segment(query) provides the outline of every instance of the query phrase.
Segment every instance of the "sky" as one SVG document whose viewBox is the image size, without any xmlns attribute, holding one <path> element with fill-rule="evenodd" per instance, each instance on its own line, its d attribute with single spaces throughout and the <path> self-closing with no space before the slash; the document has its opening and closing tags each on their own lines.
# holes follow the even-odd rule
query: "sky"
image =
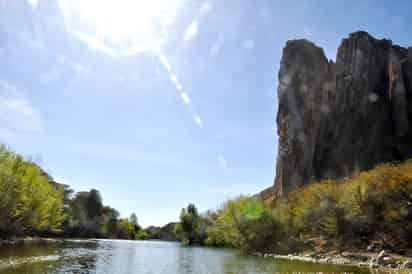
<svg viewBox="0 0 412 274">
<path fill-rule="evenodd" d="M 227 199 L 242 194 L 254 194 L 273 184 L 277 151 L 276 120 L 277 102 L 277 76 L 282 50 L 287 40 L 305 38 L 324 48 L 327 57 L 334 60 L 340 41 L 352 31 L 365 30 L 378 38 L 388 38 L 403 46 L 412 45 L 412 4 L 408 1 L 352 1 L 198 0 L 103 1 L 91 0 L 0 0 L 0 141 L 19 153 L 39 163 L 58 181 L 69 185 L 76 191 L 99 189 L 105 204 L 116 208 L 125 217 L 135 212 L 143 226 L 164 224 L 178 220 L 180 209 L 192 202 L 202 211 L 219 207 Z"/>
</svg>

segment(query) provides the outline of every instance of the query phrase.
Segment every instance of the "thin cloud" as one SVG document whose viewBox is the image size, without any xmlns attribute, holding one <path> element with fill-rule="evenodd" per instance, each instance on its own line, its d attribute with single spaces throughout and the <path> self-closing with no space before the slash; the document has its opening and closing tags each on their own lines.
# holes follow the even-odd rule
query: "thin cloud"
<svg viewBox="0 0 412 274">
<path fill-rule="evenodd" d="M 192 40 L 196 37 L 198 33 L 199 23 L 195 20 L 193 21 L 192 21 L 186 29 L 184 34 L 184 38 L 183 38 L 185 42 L 189 42 Z"/>
<path fill-rule="evenodd" d="M 37 8 L 38 6 L 38 0 L 27 0 L 27 1 L 33 8 Z"/>
<path fill-rule="evenodd" d="M 39 114 L 19 89 L 6 81 L 0 80 L 0 128 L 3 134 L 6 133 L 9 135 L 13 133 L 26 132 L 42 132 L 43 130 L 41 119 Z"/>
<path fill-rule="evenodd" d="M 183 40 L 187 43 L 193 40 L 198 35 L 200 23 L 213 8 L 213 6 L 208 2 L 203 2 L 200 8 L 199 13 L 188 26 L 185 31 L 184 33 Z"/>
<path fill-rule="evenodd" d="M 210 4 L 212 3 L 206 2 L 204 2 L 204 4 L 203 2 L 200 10 L 201 16 L 203 16 L 209 13 L 213 8 L 214 7 Z"/>
<path fill-rule="evenodd" d="M 168 74 L 169 78 L 174 85 L 178 94 L 183 102 L 188 108 L 191 113 L 192 113 L 192 118 L 195 123 L 199 128 L 203 128 L 203 122 L 201 118 L 196 112 L 191 104 L 191 101 L 189 96 L 187 92 L 183 91 L 183 86 L 177 76 L 172 69 L 172 67 L 166 56 L 161 51 L 157 52 L 157 56 L 160 62 L 163 66 Z"/>
<path fill-rule="evenodd" d="M 40 75 L 40 77 L 39 77 L 42 84 L 46 85 L 50 83 L 59 77 L 62 73 L 61 69 L 53 68 L 48 71 Z"/>
<path fill-rule="evenodd" d="M 74 36 L 79 40 L 85 43 L 90 49 L 94 49 L 95 50 L 100 51 L 112 57 L 119 57 L 120 55 L 119 53 L 115 51 L 110 47 L 106 46 L 100 39 L 75 31 L 70 28 L 67 28 L 68 32 L 72 34 Z"/>
<path fill-rule="evenodd" d="M 179 84 L 179 82 L 177 78 L 177 75 L 174 73 L 170 73 L 170 78 L 172 82 L 176 85 L 177 84 Z"/>
<path fill-rule="evenodd" d="M 196 125 L 200 128 L 204 127 L 203 126 L 203 122 L 200 116 L 196 114 L 194 114 L 193 117 L 193 119 Z"/>
<path fill-rule="evenodd" d="M 71 60 L 65 56 L 61 54 L 58 54 L 56 57 L 56 62 L 58 63 L 66 66 L 78 74 L 84 74 L 88 73 L 88 69 L 86 67 L 79 63 Z"/>
<path fill-rule="evenodd" d="M 182 91 L 183 90 L 183 86 L 179 83 L 176 83 L 176 88 L 178 91 Z"/>
<path fill-rule="evenodd" d="M 170 73 L 172 69 L 171 66 L 171 65 L 166 57 L 163 53 L 159 52 L 158 51 L 157 56 L 160 62 L 164 67 L 166 70 L 166 71 Z"/>
<path fill-rule="evenodd" d="M 27 30 L 15 31 L 17 30 L 11 29 L 6 29 L 6 33 L 7 32 L 13 35 L 23 43 L 27 45 L 29 47 L 34 50 L 40 51 L 44 51 L 48 48 L 47 47 L 43 41 L 41 39 L 37 38 L 33 38 L 33 35 Z"/>
<path fill-rule="evenodd" d="M 212 46 L 209 51 L 209 55 L 212 56 L 214 56 L 218 54 L 219 53 L 222 46 L 224 42 L 224 38 L 223 36 L 219 36 Z"/>
<path fill-rule="evenodd" d="M 190 104 L 190 99 L 187 93 L 185 92 L 181 92 L 180 94 L 181 98 L 186 105 Z"/>
</svg>

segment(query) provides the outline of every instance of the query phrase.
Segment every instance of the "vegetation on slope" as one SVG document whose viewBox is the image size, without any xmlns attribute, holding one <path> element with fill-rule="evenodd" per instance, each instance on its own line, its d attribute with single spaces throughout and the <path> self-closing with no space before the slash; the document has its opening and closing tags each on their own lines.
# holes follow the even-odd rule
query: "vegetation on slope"
<svg viewBox="0 0 412 274">
<path fill-rule="evenodd" d="M 268 207 L 263 205 L 258 198 L 243 196 L 225 202 L 222 207 L 214 211 L 209 211 L 195 219 L 198 224 L 189 227 L 196 232 L 191 231 L 189 235 L 206 233 L 202 237 L 201 244 L 219 246 L 227 246 L 239 248 L 251 252 L 255 251 L 283 253 L 310 248 L 313 243 L 322 243 L 324 248 L 365 248 L 372 243 L 378 247 L 400 252 L 412 247 L 412 161 L 408 161 L 398 164 L 382 164 L 373 169 L 339 181 L 327 180 L 310 184 L 291 193 L 286 197 L 276 200 Z M 181 216 L 182 228 L 187 219 Z"/>
<path fill-rule="evenodd" d="M 108 206 L 104 206 L 99 191 L 93 189 L 88 192 L 79 192 L 75 194 L 69 187 L 58 183 L 35 163 L 27 160 L 0 144 L 0 238 L 7 238 L 13 236 L 26 236 L 30 235 L 49 236 L 94 237 L 120 238 L 126 239 L 147 238 L 147 234 L 138 224 L 136 215 L 132 214 L 129 219 L 120 219 L 118 211 Z"/>
</svg>

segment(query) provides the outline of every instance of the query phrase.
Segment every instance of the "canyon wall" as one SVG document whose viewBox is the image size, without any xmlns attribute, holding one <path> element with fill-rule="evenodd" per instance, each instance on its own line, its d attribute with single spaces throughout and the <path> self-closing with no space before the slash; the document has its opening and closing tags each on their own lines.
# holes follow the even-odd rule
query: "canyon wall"
<svg viewBox="0 0 412 274">
<path fill-rule="evenodd" d="M 389 39 L 378 40 L 366 32 L 360 31 L 351 34 L 343 40 L 337 52 L 336 63 L 328 60 L 321 48 L 306 40 L 289 40 L 283 50 L 279 74 L 277 124 L 279 140 L 275 182 L 274 189 L 277 197 L 302 185 L 325 178 L 340 178 L 351 175 L 355 172 L 368 169 L 379 163 L 406 159 L 412 156 L 412 48 L 407 49 L 394 44 Z"/>
</svg>

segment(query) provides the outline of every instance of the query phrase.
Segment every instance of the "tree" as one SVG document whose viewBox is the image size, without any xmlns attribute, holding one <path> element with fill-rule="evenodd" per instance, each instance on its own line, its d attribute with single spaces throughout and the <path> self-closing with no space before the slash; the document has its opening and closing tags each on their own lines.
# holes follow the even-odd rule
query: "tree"
<svg viewBox="0 0 412 274">
<path fill-rule="evenodd" d="M 111 238 L 115 238 L 117 234 L 117 227 L 119 215 L 120 215 L 118 211 L 106 205 L 103 209 L 103 232 L 105 236 Z"/>
<path fill-rule="evenodd" d="M 280 236 L 282 230 L 272 215 L 264 206 L 261 202 L 254 198 L 246 196 L 241 196 L 235 199 L 228 200 L 216 214 L 218 215 L 212 219 L 212 223 L 207 229 L 207 236 L 205 243 L 209 245 L 236 247 L 246 251 L 269 251 L 274 250 Z"/>
<path fill-rule="evenodd" d="M 135 226 L 138 226 L 138 219 L 135 213 L 132 213 L 129 219 L 131 224 Z"/>
<path fill-rule="evenodd" d="M 138 219 L 135 213 L 132 213 L 130 217 L 129 216 L 129 220 L 133 227 L 133 233 L 132 231 L 133 237 L 131 238 L 137 238 L 141 239 L 146 238 L 145 234 L 142 232 L 142 228 L 140 227 L 138 223 Z M 138 233 L 141 232 L 140 234 Z"/>
<path fill-rule="evenodd" d="M 176 225 L 174 230 L 176 237 L 186 244 L 191 245 L 196 241 L 197 237 L 197 230 L 199 223 L 199 215 L 197 209 L 194 204 L 189 204 L 186 209 L 183 208 L 180 215 L 180 223 Z"/>
<path fill-rule="evenodd" d="M 53 231 L 60 227 L 63 217 L 63 189 L 56 186 L 49 175 L 36 164 L 23 158 L 3 145 L 0 145 L 0 237 L 6 237 L 12 235 L 41 233 L 43 231 Z"/>
</svg>

